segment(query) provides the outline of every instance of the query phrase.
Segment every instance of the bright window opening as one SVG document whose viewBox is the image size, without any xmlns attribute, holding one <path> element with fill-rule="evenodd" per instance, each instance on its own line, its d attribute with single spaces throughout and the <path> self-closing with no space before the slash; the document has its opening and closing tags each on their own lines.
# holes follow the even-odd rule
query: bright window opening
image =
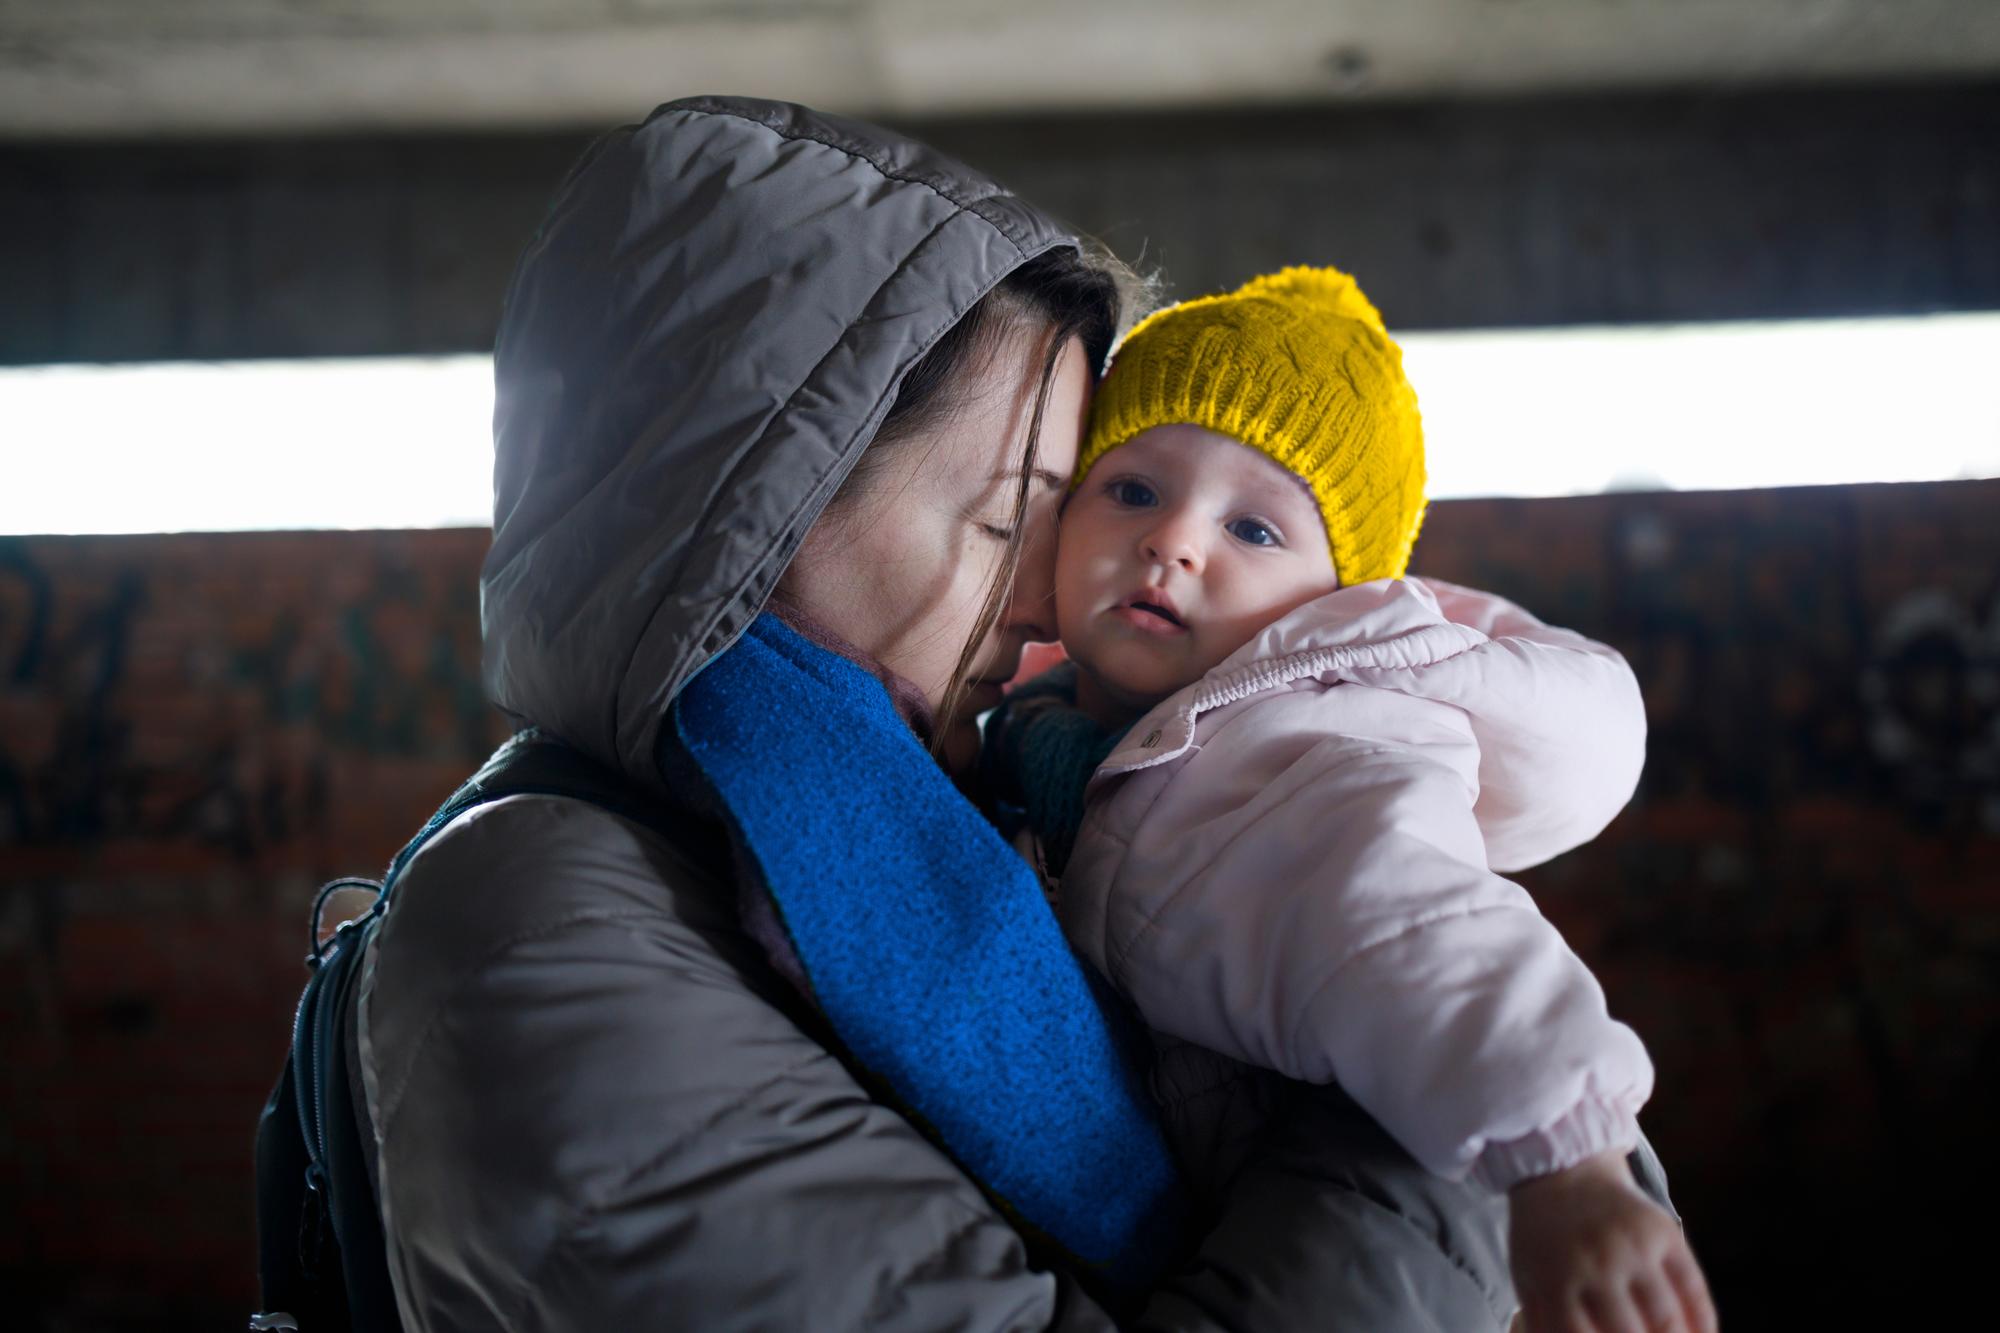
<svg viewBox="0 0 2000 1333">
<path fill-rule="evenodd" d="M 491 358 L 459 357 L 53 366 L 0 371 L 1 533 L 95 533 L 484 526 L 491 520 Z"/>
<path fill-rule="evenodd" d="M 1425 421 L 1428 460 L 1434 496 L 1559 496 L 1617 490 L 1722 490 L 1780 486 L 1949 480 L 2000 476 L 2000 313 L 1887 319 L 1423 334 L 1401 339 Z"/>
<path fill-rule="evenodd" d="M 1434 497 L 1576 495 L 1619 489 L 1707 489 L 2000 477 L 2000 314 L 1860 320 L 1411 334 L 1399 338 L 1422 406 Z M 0 534 L 482 526 L 490 520 L 492 379 L 487 356 L 56 367 L 0 369 Z"/>
</svg>

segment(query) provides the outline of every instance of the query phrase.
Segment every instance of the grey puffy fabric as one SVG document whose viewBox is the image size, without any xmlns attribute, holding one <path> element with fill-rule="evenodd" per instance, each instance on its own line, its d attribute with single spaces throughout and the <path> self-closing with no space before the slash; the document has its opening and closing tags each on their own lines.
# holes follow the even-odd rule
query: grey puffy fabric
<svg viewBox="0 0 2000 1333">
<path fill-rule="evenodd" d="M 409 864 L 364 964 L 357 1045 L 378 1152 L 378 1185 L 399 1304 L 410 1330 L 806 1329 L 1109 1330 L 1114 1323 L 1066 1273 L 1038 1267 L 1025 1241 L 951 1162 L 895 1111 L 873 1100 L 820 1037 L 822 1026 L 745 930 L 729 867 L 589 804 L 547 796 L 515 796 L 459 817 Z M 662 715 L 678 687 L 741 631 L 879 422 L 907 366 L 1009 270 L 1069 237 L 1005 191 L 926 149 L 872 128 L 780 104 L 695 98 L 601 140 L 562 188 L 510 287 L 497 354 L 495 540 L 482 579 L 487 685 L 500 706 L 660 792 L 652 758 Z M 1254 1140 L 1228 1146 L 1229 1177 L 1215 1185 L 1213 1231 L 1130 1326 L 1164 1330 L 1491 1329 L 1505 1325 L 1504 1206 L 1429 1177 L 1334 1100 L 1266 1089 Z M 1171 1118 L 1226 1131 L 1228 1116 L 1181 1105 Z"/>
<path fill-rule="evenodd" d="M 799 541 L 879 424 L 906 369 L 1010 270 L 1071 237 L 1011 195 L 940 154 L 865 126 L 783 104 L 702 98 L 665 105 L 641 126 L 607 135 L 573 171 L 515 272 L 496 346 L 494 543 L 481 575 L 485 684 L 496 704 L 646 784 L 657 784 L 653 750 L 666 704 L 694 671 L 732 642 L 761 606 Z"/>
</svg>

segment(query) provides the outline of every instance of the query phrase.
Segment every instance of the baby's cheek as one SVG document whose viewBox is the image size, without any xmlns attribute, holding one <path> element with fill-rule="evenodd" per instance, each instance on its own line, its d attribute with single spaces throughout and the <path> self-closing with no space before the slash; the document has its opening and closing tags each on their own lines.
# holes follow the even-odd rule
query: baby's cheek
<svg viewBox="0 0 2000 1333">
<path fill-rule="evenodd" d="M 1090 559 L 1079 542 L 1059 542 L 1056 553 L 1055 574 L 1056 616 L 1064 634 L 1070 633 L 1069 621 L 1072 616 L 1080 615 L 1089 603 L 1094 583 Z"/>
<path fill-rule="evenodd" d="M 1242 616 L 1214 625 L 1202 646 L 1203 661 L 1200 667 L 1203 673 L 1217 665 L 1246 644 L 1277 616 Z"/>
<path fill-rule="evenodd" d="M 1088 544 L 1073 532 L 1069 524 L 1058 525 L 1055 536 L 1055 563 L 1058 581 L 1079 575 L 1089 556 Z"/>
</svg>

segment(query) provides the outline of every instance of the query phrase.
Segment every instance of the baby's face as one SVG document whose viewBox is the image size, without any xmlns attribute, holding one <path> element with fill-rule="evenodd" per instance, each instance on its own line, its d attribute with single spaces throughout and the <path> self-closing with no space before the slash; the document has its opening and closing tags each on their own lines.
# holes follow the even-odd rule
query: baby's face
<svg viewBox="0 0 2000 1333">
<path fill-rule="evenodd" d="M 1149 430 L 1100 458 L 1065 506 L 1057 558 L 1057 617 L 1065 650 L 1121 704 L 1144 709 L 1199 678 L 1276 619 L 1339 586 L 1318 505 L 1300 480 L 1270 457 L 1206 428 L 1178 423 Z"/>
</svg>

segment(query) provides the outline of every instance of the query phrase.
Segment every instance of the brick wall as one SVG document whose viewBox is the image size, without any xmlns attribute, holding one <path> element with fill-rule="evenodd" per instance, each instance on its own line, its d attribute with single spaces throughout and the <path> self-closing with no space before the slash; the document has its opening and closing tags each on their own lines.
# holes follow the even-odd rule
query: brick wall
<svg viewBox="0 0 2000 1333">
<path fill-rule="evenodd" d="M 2000 1053 L 2000 482 L 1440 504 L 1419 549 L 1418 572 L 1489 586 L 1625 650 L 1642 677 L 1654 733 L 1641 795 L 1597 842 L 1523 877 L 1654 1051 L 1661 1086 L 1645 1117 L 1734 1326 L 1844 1326 L 1875 1311 L 1867 1274 L 1891 1274 L 1904 1295 L 1956 1283 L 1967 1241 L 1947 1213 L 1974 1189 Z M 376 869 L 505 730 L 478 693 L 476 574 L 484 532 L 0 539 L 0 1286 L 34 1326 L 65 1329 L 234 1328 L 255 1300 L 248 1155 L 255 1115 L 280 1057 L 303 968 L 305 906 L 320 880 Z"/>
<path fill-rule="evenodd" d="M 48 1328 L 238 1328 L 255 1299 L 249 1155 L 256 1114 L 281 1059 L 307 947 L 305 912 L 319 881 L 344 873 L 377 873 L 425 815 L 505 732 L 478 690 L 476 572 L 487 534 L 458 532 L 129 537 L 0 541 L 0 1108 L 0 1281 L 42 1310 Z"/>
</svg>

